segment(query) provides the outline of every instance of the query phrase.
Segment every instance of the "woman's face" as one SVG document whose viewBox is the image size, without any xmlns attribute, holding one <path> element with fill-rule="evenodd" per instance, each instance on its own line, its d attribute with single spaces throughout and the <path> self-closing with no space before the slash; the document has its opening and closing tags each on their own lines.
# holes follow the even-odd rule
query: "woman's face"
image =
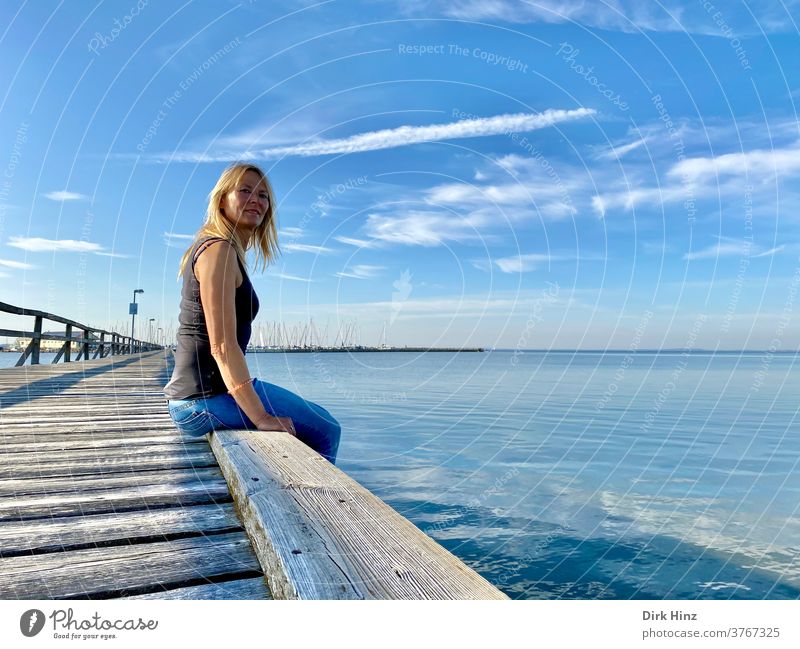
<svg viewBox="0 0 800 649">
<path fill-rule="evenodd" d="M 226 218 L 239 230 L 252 232 L 263 221 L 269 207 L 269 198 L 265 183 L 259 174 L 251 170 L 246 172 L 241 181 L 222 197 L 220 206 Z"/>
</svg>

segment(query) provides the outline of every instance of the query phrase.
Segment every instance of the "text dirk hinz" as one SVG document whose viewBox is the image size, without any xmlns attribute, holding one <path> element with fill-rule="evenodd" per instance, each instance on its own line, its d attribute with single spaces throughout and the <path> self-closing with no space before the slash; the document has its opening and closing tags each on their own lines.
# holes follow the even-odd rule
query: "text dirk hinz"
<svg viewBox="0 0 800 649">
<path fill-rule="evenodd" d="M 674 621 L 697 621 L 697 614 L 684 611 L 672 610 L 674 611 L 643 611 L 643 621 L 654 620 L 658 621 L 661 620 L 665 621 L 669 620 Z"/>
</svg>

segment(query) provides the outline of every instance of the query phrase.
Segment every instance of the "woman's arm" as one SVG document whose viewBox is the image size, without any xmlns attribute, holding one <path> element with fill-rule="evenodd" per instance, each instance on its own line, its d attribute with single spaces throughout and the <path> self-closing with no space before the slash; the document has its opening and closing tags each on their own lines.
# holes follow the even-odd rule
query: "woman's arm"
<svg viewBox="0 0 800 649">
<path fill-rule="evenodd" d="M 247 417 L 261 430 L 289 430 L 288 425 L 267 413 L 253 386 L 244 354 L 239 346 L 236 333 L 236 317 L 235 296 L 238 271 L 237 256 L 234 247 L 224 240 L 211 245 L 198 256 L 193 269 L 200 285 L 201 301 L 208 331 L 211 353 L 219 368 L 223 380 L 229 391 L 239 386 L 232 395 Z"/>
</svg>

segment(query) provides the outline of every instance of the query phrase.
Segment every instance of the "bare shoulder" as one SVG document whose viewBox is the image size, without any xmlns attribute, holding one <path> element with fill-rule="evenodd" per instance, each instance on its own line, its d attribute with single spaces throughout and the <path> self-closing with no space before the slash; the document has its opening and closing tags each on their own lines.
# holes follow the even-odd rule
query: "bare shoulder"
<svg viewBox="0 0 800 649">
<path fill-rule="evenodd" d="M 199 281 L 223 281 L 233 277 L 237 286 L 242 283 L 241 275 L 237 261 L 237 254 L 233 245 L 227 241 L 218 239 L 202 243 L 195 253 L 195 262 L 194 266 L 195 274 Z"/>
</svg>

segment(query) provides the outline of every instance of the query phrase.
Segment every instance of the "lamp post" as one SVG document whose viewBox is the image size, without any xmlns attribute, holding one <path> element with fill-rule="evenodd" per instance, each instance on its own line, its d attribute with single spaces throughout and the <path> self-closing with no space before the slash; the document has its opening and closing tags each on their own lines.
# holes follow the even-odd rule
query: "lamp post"
<svg viewBox="0 0 800 649">
<path fill-rule="evenodd" d="M 155 318 L 150 318 L 149 320 L 148 335 L 148 339 L 147 341 L 148 345 L 153 343 L 152 329 L 153 325 L 152 324 L 155 320 Z"/>
<path fill-rule="evenodd" d="M 133 301 L 130 305 L 129 311 L 132 317 L 132 325 L 131 334 L 130 351 L 131 355 L 133 353 L 135 333 L 135 317 L 137 313 L 136 295 L 140 293 L 144 293 L 144 289 L 135 289 L 133 292 Z"/>
<path fill-rule="evenodd" d="M 163 346 L 161 342 L 163 335 L 163 329 L 160 327 L 157 328 L 156 337 L 157 338 L 156 342 L 158 345 Z"/>
</svg>

